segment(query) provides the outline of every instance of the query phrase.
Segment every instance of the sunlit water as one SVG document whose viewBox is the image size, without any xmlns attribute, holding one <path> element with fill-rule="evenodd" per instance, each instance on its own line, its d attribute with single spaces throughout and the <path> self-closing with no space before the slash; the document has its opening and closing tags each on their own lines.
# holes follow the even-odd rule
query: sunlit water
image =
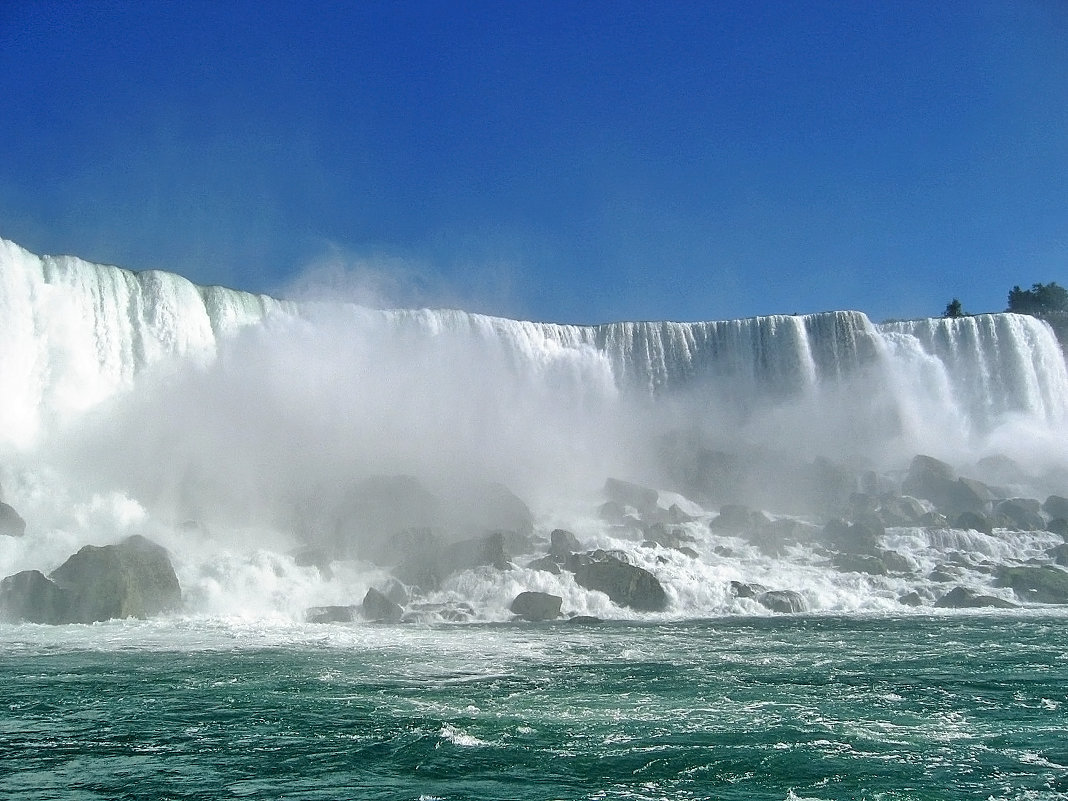
<svg viewBox="0 0 1068 801">
<path fill-rule="evenodd" d="M 1051 799 L 1068 797 L 1068 643 L 1064 616 L 1038 612 L 997 615 L 741 618 L 663 624 L 402 626 L 245 624 L 192 620 L 54 627 L 0 626 L 0 796 L 21 799 L 776 799 Z"/>
</svg>

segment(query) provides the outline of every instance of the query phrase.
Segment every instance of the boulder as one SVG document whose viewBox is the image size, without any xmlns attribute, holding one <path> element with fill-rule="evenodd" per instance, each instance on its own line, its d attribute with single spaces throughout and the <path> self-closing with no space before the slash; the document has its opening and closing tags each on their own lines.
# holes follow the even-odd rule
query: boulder
<svg viewBox="0 0 1068 801">
<path fill-rule="evenodd" d="M 660 522 L 645 527 L 644 532 L 649 542 L 668 548 L 678 548 L 687 543 L 693 542 L 693 538 L 682 526 L 667 524 Z"/>
<path fill-rule="evenodd" d="M 17 513 L 15 509 L 6 503 L 0 501 L 0 535 L 5 536 L 20 537 L 24 535 L 26 527 L 25 520 Z"/>
<path fill-rule="evenodd" d="M 1019 599 L 1029 602 L 1051 604 L 1068 604 L 1068 572 L 1052 565 L 1005 567 L 999 571 L 998 580 L 1000 586 L 1011 587 Z"/>
<path fill-rule="evenodd" d="M 502 533 L 496 532 L 488 535 L 445 545 L 439 544 L 436 540 L 427 543 L 425 548 L 412 554 L 393 570 L 396 577 L 408 584 L 426 591 L 436 590 L 443 580 L 453 573 L 478 567 L 489 566 L 506 570 L 510 565 L 505 554 Z"/>
<path fill-rule="evenodd" d="M 907 606 L 916 607 L 921 606 L 923 602 L 921 596 L 915 591 L 910 591 L 904 595 L 900 596 L 898 600 L 900 604 Z"/>
<path fill-rule="evenodd" d="M 1064 518 L 1053 518 L 1049 522 L 1045 527 L 1045 529 L 1050 532 L 1059 535 L 1068 542 L 1068 519 Z"/>
<path fill-rule="evenodd" d="M 879 519 L 874 517 L 867 517 L 850 524 L 837 518 L 827 522 L 823 530 L 823 539 L 831 547 L 843 552 L 857 554 L 875 555 L 878 551 L 879 539 L 885 535 L 885 529 Z"/>
<path fill-rule="evenodd" d="M 1048 550 L 1047 555 L 1052 559 L 1055 564 L 1068 567 L 1068 543 L 1063 543 Z"/>
<path fill-rule="evenodd" d="M 579 625 L 593 625 L 602 623 L 603 621 L 599 617 L 588 615 L 574 615 L 568 619 L 568 623 Z"/>
<path fill-rule="evenodd" d="M 807 611 L 807 604 L 802 596 L 798 592 L 790 590 L 771 590 L 758 595 L 756 599 L 759 603 L 774 612 L 781 613 L 801 613 Z"/>
<path fill-rule="evenodd" d="M 606 479 L 603 491 L 607 498 L 625 506 L 630 506 L 642 513 L 651 512 L 656 509 L 659 496 L 658 490 L 610 477 Z"/>
<path fill-rule="evenodd" d="M 1068 498 L 1057 495 L 1049 495 L 1042 505 L 1042 510 L 1046 512 L 1050 518 L 1057 518 L 1068 519 Z"/>
<path fill-rule="evenodd" d="M 902 493 L 931 501 L 939 510 L 952 517 L 966 511 L 985 511 L 995 496 L 988 486 L 977 480 L 966 478 L 955 478 L 955 471 L 946 463 L 928 456 L 918 455 L 913 460 L 902 486 Z"/>
<path fill-rule="evenodd" d="M 606 556 L 604 559 L 577 566 L 575 573 L 575 579 L 578 584 L 588 589 L 604 592 L 614 603 L 637 610 L 654 612 L 663 610 L 667 605 L 667 597 L 661 584 L 654 575 L 643 569 L 625 562 L 613 556 Z"/>
<path fill-rule="evenodd" d="M 331 565 L 332 559 L 329 553 L 325 548 L 315 545 L 308 545 L 295 550 L 292 554 L 295 564 L 300 566 L 317 568 L 323 578 L 329 581 L 333 576 Z"/>
<path fill-rule="evenodd" d="M 561 597 L 542 592 L 532 591 L 525 591 L 516 596 L 510 606 L 510 610 L 520 618 L 530 621 L 542 621 L 554 619 L 560 616 L 562 601 Z"/>
<path fill-rule="evenodd" d="M 548 555 L 530 562 L 526 565 L 530 569 L 538 570 L 558 575 L 562 572 L 559 564 L 554 557 Z"/>
<path fill-rule="evenodd" d="M 69 593 L 38 571 L 29 569 L 7 577 L 0 581 L 0 619 L 12 622 L 26 621 L 34 623 L 59 624 L 66 622 L 67 611 L 70 605 Z"/>
<path fill-rule="evenodd" d="M 423 486 L 417 478 L 409 475 L 374 475 L 351 487 L 339 504 L 333 526 L 332 553 L 342 558 L 357 557 L 383 565 L 393 565 L 407 557 L 409 542 L 397 534 L 406 531 L 426 531 L 440 525 L 442 517 L 442 504 L 439 498 Z"/>
<path fill-rule="evenodd" d="M 607 501 L 598 508 L 598 516 L 604 521 L 614 525 L 622 525 L 627 517 L 626 506 L 613 500 Z"/>
<path fill-rule="evenodd" d="M 957 516 L 953 524 L 953 528 L 965 530 L 973 530 L 988 535 L 992 535 L 993 531 L 993 521 L 985 515 L 977 512 L 965 512 Z"/>
<path fill-rule="evenodd" d="M 576 536 L 572 532 L 562 529 L 553 529 L 550 534 L 550 545 L 549 554 L 554 557 L 565 559 L 573 553 L 577 552 L 582 548 Z"/>
<path fill-rule="evenodd" d="M 919 499 L 906 495 L 887 495 L 880 499 L 878 515 L 884 526 L 911 526 L 918 525 L 921 518 L 929 511 Z"/>
<path fill-rule="evenodd" d="M 972 590 L 962 586 L 958 586 L 937 600 L 934 605 L 937 608 L 1015 608 L 1016 605 L 1008 601 L 992 596 L 980 595 Z"/>
<path fill-rule="evenodd" d="M 720 509 L 718 516 L 710 521 L 709 526 L 713 531 L 734 534 L 738 534 L 753 530 L 759 529 L 771 522 L 769 518 L 761 512 L 753 510 L 746 506 L 739 504 L 725 504 Z"/>
<path fill-rule="evenodd" d="M 58 586 L 67 591 L 69 600 L 64 622 L 88 623 L 116 618 L 145 618 L 177 609 L 181 602 L 181 589 L 166 549 L 139 535 L 134 535 L 115 545 L 83 547 L 49 576 Z"/>
<path fill-rule="evenodd" d="M 364 596 L 360 609 L 361 614 L 365 619 L 376 622 L 395 622 L 400 621 L 403 615 L 403 610 L 400 605 L 372 586 Z"/>
<path fill-rule="evenodd" d="M 759 584 L 752 584 L 733 580 L 729 582 L 729 588 L 734 596 L 740 598 L 754 598 L 763 593 L 767 592 L 767 588 Z"/>
<path fill-rule="evenodd" d="M 1009 528 L 1026 531 L 1039 531 L 1044 529 L 1046 524 L 1041 514 L 1041 503 L 1034 499 L 1022 499 L 1018 498 L 1000 501 L 995 507 L 995 513 L 1008 523 Z"/>
<path fill-rule="evenodd" d="M 326 606 L 311 607 L 306 610 L 305 617 L 308 623 L 322 624 L 327 623 L 345 623 L 354 621 L 358 611 L 358 607 L 353 605 L 334 605 Z"/>
</svg>

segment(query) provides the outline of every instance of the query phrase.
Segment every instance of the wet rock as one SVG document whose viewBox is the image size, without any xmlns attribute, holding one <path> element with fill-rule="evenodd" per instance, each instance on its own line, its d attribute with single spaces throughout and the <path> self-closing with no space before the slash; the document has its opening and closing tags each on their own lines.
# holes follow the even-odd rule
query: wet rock
<svg viewBox="0 0 1068 801">
<path fill-rule="evenodd" d="M 1042 505 L 1042 510 L 1052 518 L 1068 519 L 1068 498 L 1057 495 L 1049 495 Z"/>
<path fill-rule="evenodd" d="M 1064 543 L 1048 550 L 1047 555 L 1053 560 L 1055 564 L 1062 566 L 1068 566 L 1068 543 Z"/>
<path fill-rule="evenodd" d="M 428 543 L 426 548 L 418 553 L 414 553 L 394 569 L 394 575 L 402 581 L 427 592 L 439 588 L 443 580 L 453 573 L 464 570 L 487 566 L 503 570 L 510 566 L 504 550 L 503 536 L 499 531 L 488 535 L 445 545 L 436 542 Z"/>
<path fill-rule="evenodd" d="M 146 618 L 177 609 L 181 602 L 181 589 L 166 549 L 139 535 L 134 535 L 115 545 L 83 547 L 52 573 L 50 578 L 69 594 L 70 602 L 65 615 L 65 622 L 87 623 L 127 617 Z"/>
<path fill-rule="evenodd" d="M 328 544 L 332 553 L 341 558 L 357 557 L 382 565 L 393 565 L 407 557 L 408 539 L 397 536 L 400 532 L 421 530 L 428 531 L 440 525 L 443 517 L 443 506 L 441 500 L 412 475 L 375 475 L 352 486 L 338 505 Z"/>
<path fill-rule="evenodd" d="M 828 545 L 843 552 L 855 554 L 874 555 L 878 552 L 878 542 L 885 534 L 885 529 L 880 520 L 873 518 L 865 518 L 850 525 L 839 519 L 833 519 L 826 524 L 823 530 L 822 537 Z"/>
<path fill-rule="evenodd" d="M 7 577 L 0 581 L 0 620 L 15 622 L 24 621 L 33 623 L 52 624 L 60 624 L 66 622 L 70 599 L 68 592 L 36 570 L 27 570 Z"/>
<path fill-rule="evenodd" d="M 739 504 L 725 504 L 720 508 L 718 516 L 710 521 L 709 526 L 712 531 L 733 534 L 739 534 L 754 530 L 757 530 L 771 522 L 767 516 L 746 506 Z"/>
<path fill-rule="evenodd" d="M 684 530 L 681 526 L 671 525 L 662 522 L 645 527 L 645 535 L 649 541 L 666 548 L 677 548 L 686 543 L 693 542 L 693 537 Z"/>
<path fill-rule="evenodd" d="M 603 491 L 609 499 L 623 505 L 632 507 L 643 514 L 656 510 L 659 494 L 657 490 L 610 477 L 606 479 Z"/>
<path fill-rule="evenodd" d="M 1045 529 L 1045 521 L 1041 514 L 1041 503 L 1034 499 L 1017 499 L 1000 501 L 995 507 L 995 513 L 1005 520 L 1009 524 L 1005 527 L 1027 531 L 1036 531 Z"/>
<path fill-rule="evenodd" d="M 861 573 L 871 575 L 887 575 L 888 571 L 886 564 L 880 557 L 870 555 L 848 553 L 835 555 L 832 559 L 832 565 L 841 572 L 854 573 Z"/>
<path fill-rule="evenodd" d="M 622 525 L 627 515 L 627 511 L 624 505 L 610 499 L 598 508 L 598 516 L 604 521 L 614 525 Z"/>
<path fill-rule="evenodd" d="M 934 605 L 937 608 L 1015 608 L 1016 605 L 1008 601 L 992 596 L 980 595 L 972 590 L 962 586 L 958 586 L 937 600 Z"/>
<path fill-rule="evenodd" d="M 917 525 L 928 528 L 949 528 L 949 521 L 945 515 L 936 511 L 927 512 L 918 519 Z"/>
<path fill-rule="evenodd" d="M 300 548 L 293 552 L 294 563 L 299 566 L 317 568 L 324 579 L 329 580 L 333 577 L 331 565 L 332 559 L 328 551 L 323 546 L 309 545 Z"/>
<path fill-rule="evenodd" d="M 365 619 L 376 622 L 395 622 L 400 621 L 403 615 L 402 607 L 377 589 L 370 587 L 364 597 L 361 606 L 361 614 Z"/>
<path fill-rule="evenodd" d="M 559 617 L 563 598 L 548 593 L 533 591 L 525 591 L 516 596 L 510 606 L 510 610 L 519 617 L 525 620 L 535 622 L 555 619 Z"/>
<path fill-rule="evenodd" d="M 554 529 L 550 534 L 550 545 L 549 554 L 554 557 L 565 559 L 570 555 L 581 550 L 581 546 L 577 538 L 572 532 L 562 529 Z"/>
<path fill-rule="evenodd" d="M 1048 531 L 1059 535 L 1067 541 L 1068 541 L 1068 519 L 1062 518 L 1053 518 L 1049 522 L 1044 528 Z"/>
<path fill-rule="evenodd" d="M 311 607 L 305 611 L 305 618 L 308 623 L 320 624 L 333 623 L 347 623 L 355 621 L 359 607 L 352 605 L 331 605 Z"/>
<path fill-rule="evenodd" d="M 475 611 L 469 604 L 462 602 L 434 603 L 425 602 L 411 605 L 404 615 L 401 622 L 410 623 L 431 623 L 444 622 L 461 623 L 468 622 L 473 619 Z"/>
<path fill-rule="evenodd" d="M 26 525 L 25 520 L 17 513 L 15 509 L 6 503 L 0 501 L 0 536 L 22 537 L 25 533 Z"/>
<path fill-rule="evenodd" d="M 693 559 L 698 559 L 699 555 L 697 551 L 691 547 L 687 546 L 680 546 L 675 549 L 680 553 Z"/>
<path fill-rule="evenodd" d="M 593 625 L 602 623 L 603 621 L 599 617 L 588 615 L 574 615 L 568 619 L 568 624 L 585 625 Z"/>
<path fill-rule="evenodd" d="M 790 590 L 771 590 L 758 595 L 756 599 L 759 603 L 774 612 L 781 613 L 801 613 L 807 611 L 807 604 L 803 597 L 798 592 Z"/>
<path fill-rule="evenodd" d="M 998 573 L 998 582 L 1000 586 L 1012 588 L 1017 597 L 1026 602 L 1053 604 L 1068 604 L 1068 572 L 1056 566 L 1044 565 L 1031 567 L 1002 567 Z"/>
<path fill-rule="evenodd" d="M 898 598 L 899 603 L 906 606 L 917 607 L 923 605 L 923 600 L 917 592 L 912 591 Z"/>
<path fill-rule="evenodd" d="M 879 518 L 884 526 L 911 526 L 920 525 L 920 519 L 929 511 L 919 499 L 906 495 L 889 495 L 881 498 L 878 513 Z"/>
<path fill-rule="evenodd" d="M 575 582 L 587 589 L 604 592 L 614 603 L 640 611 L 661 612 L 667 605 L 667 597 L 661 584 L 655 576 L 642 568 L 626 563 L 612 555 L 602 560 L 579 566 L 575 571 Z"/>
<path fill-rule="evenodd" d="M 946 463 L 928 456 L 918 455 L 913 460 L 902 486 L 904 494 L 927 500 L 934 504 L 938 510 L 951 517 L 966 511 L 984 512 L 995 496 L 988 486 L 977 480 L 968 478 L 954 478 L 956 472 Z"/>
<path fill-rule="evenodd" d="M 530 562 L 526 565 L 530 569 L 538 570 L 551 573 L 558 576 L 561 572 L 561 567 L 554 557 L 548 555 Z"/>
<path fill-rule="evenodd" d="M 730 590 L 735 597 L 742 598 L 754 598 L 763 593 L 768 591 L 766 587 L 762 585 L 753 583 L 747 583 L 733 580 L 729 582 Z"/>
<path fill-rule="evenodd" d="M 993 521 L 985 515 L 977 512 L 964 512 L 956 517 L 952 528 L 964 530 L 973 530 L 988 535 L 992 535 L 993 531 Z"/>
</svg>

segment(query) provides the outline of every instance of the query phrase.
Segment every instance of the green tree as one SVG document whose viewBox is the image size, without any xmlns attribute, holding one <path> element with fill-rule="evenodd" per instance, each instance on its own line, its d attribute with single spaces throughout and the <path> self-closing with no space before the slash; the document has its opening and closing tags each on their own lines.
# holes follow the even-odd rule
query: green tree
<svg viewBox="0 0 1068 801">
<path fill-rule="evenodd" d="M 958 298 L 953 298 L 946 306 L 943 316 L 945 318 L 957 318 L 965 316 L 961 303 Z"/>
<path fill-rule="evenodd" d="M 1023 290 L 1018 285 L 1013 287 L 1008 296 L 1008 311 L 1024 314 L 1035 315 L 1040 315 L 1052 312 L 1068 312 L 1068 290 L 1054 282 L 1047 284 L 1035 283 L 1030 290 Z"/>
</svg>

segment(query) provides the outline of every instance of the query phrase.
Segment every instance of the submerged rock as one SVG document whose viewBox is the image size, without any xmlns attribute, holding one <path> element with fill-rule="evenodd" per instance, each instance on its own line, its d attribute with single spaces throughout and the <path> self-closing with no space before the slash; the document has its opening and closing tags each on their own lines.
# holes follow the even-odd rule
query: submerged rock
<svg viewBox="0 0 1068 801">
<path fill-rule="evenodd" d="M 613 556 L 606 556 L 604 559 L 577 566 L 575 573 L 575 579 L 578 584 L 588 589 L 604 592 L 614 603 L 637 610 L 654 612 L 663 610 L 667 605 L 667 597 L 661 584 L 655 576 L 642 568 L 627 563 Z"/>
<path fill-rule="evenodd" d="M 979 594 L 972 590 L 962 586 L 958 586 L 937 600 L 934 605 L 937 608 L 1016 608 L 1015 604 L 997 597 Z"/>
<path fill-rule="evenodd" d="M 559 596 L 537 591 L 525 591 L 516 596 L 510 606 L 510 610 L 520 618 L 530 621 L 540 621 L 551 620 L 559 617 L 563 598 Z"/>
<path fill-rule="evenodd" d="M 15 509 L 6 503 L 0 501 L 0 535 L 16 537 L 21 537 L 25 534 L 26 525 L 25 520 L 19 515 Z"/>
<path fill-rule="evenodd" d="M 370 587 L 364 597 L 360 609 L 362 615 L 365 619 L 376 622 L 399 622 L 403 616 L 403 608 L 397 603 L 375 588 Z"/>
<path fill-rule="evenodd" d="M 798 592 L 790 590 L 771 590 L 758 595 L 756 600 L 764 606 L 772 611 L 780 613 L 801 613 L 807 611 L 807 604 L 802 596 Z"/>
<path fill-rule="evenodd" d="M 320 624 L 331 623 L 346 623 L 355 621 L 358 611 L 358 607 L 354 605 L 328 605 L 308 608 L 305 612 L 305 618 L 308 623 Z"/>
</svg>

